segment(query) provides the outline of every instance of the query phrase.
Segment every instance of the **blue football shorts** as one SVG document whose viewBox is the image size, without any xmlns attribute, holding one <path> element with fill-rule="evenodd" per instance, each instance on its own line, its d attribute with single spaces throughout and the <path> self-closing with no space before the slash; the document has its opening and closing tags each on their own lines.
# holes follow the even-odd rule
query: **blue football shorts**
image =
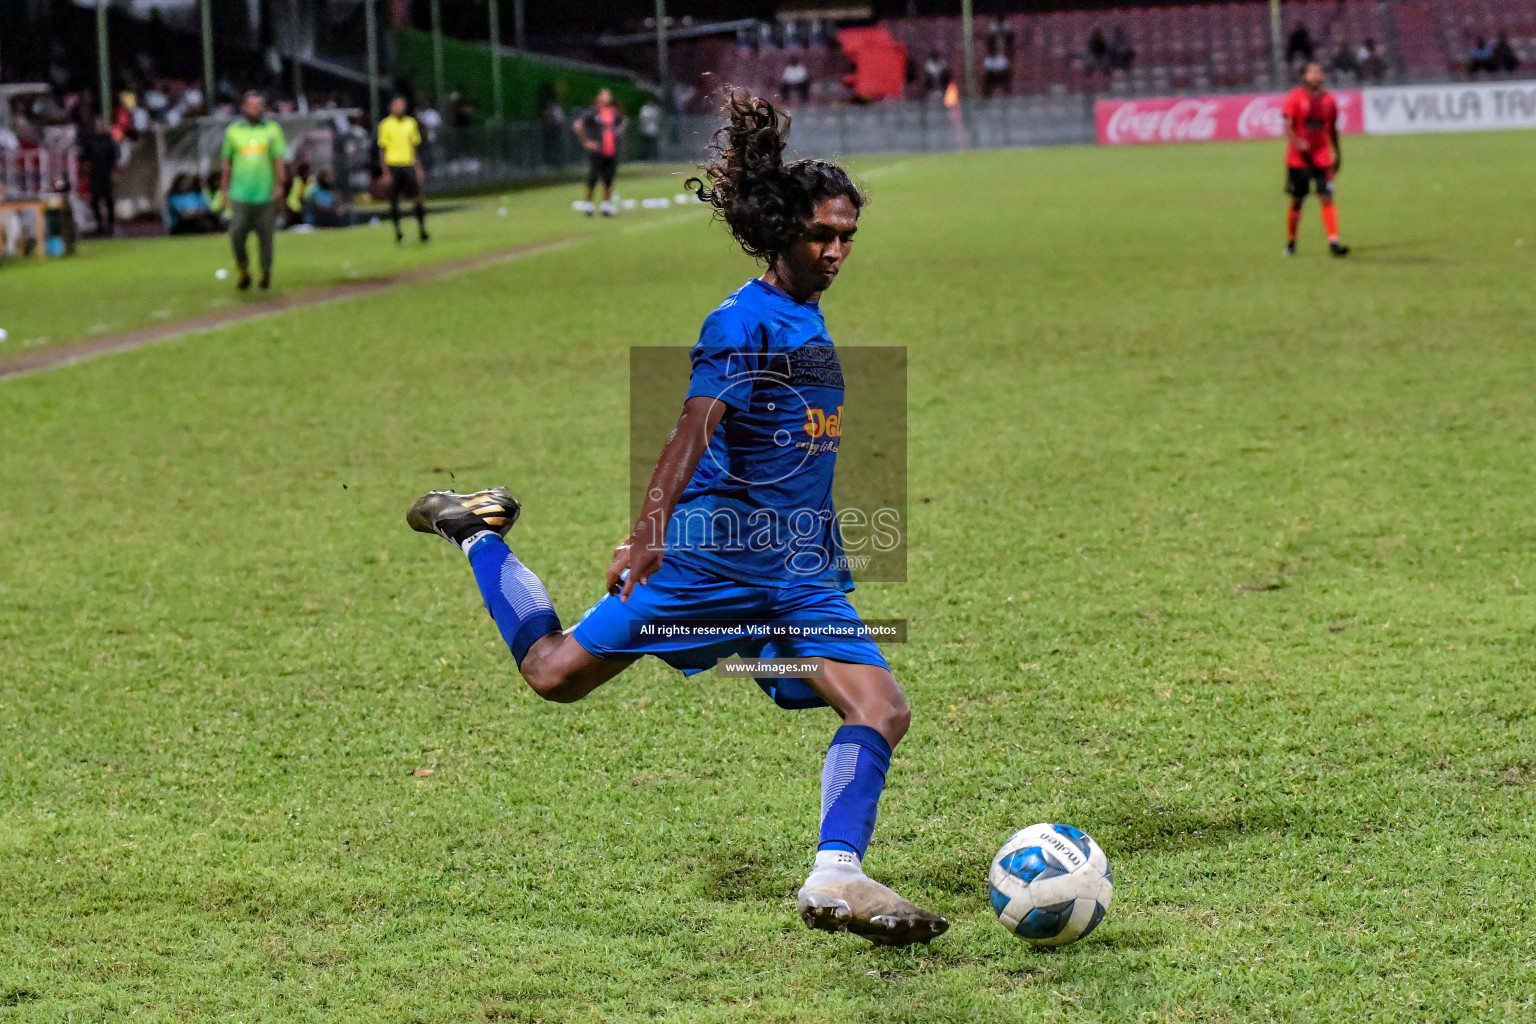
<svg viewBox="0 0 1536 1024">
<path fill-rule="evenodd" d="M 821 658 L 848 663 L 889 667 L 877 645 L 865 634 L 862 623 L 845 593 L 821 584 L 791 583 L 775 586 L 746 584 L 724 578 L 669 557 L 647 583 L 635 587 L 626 603 L 611 594 L 589 609 L 572 631 L 572 636 L 587 652 L 605 659 L 634 660 L 649 653 L 689 676 L 714 667 L 718 659 L 736 656 L 748 658 Z M 790 710 L 828 706 L 805 680 L 789 678 L 759 678 L 755 681 L 779 706 Z"/>
</svg>

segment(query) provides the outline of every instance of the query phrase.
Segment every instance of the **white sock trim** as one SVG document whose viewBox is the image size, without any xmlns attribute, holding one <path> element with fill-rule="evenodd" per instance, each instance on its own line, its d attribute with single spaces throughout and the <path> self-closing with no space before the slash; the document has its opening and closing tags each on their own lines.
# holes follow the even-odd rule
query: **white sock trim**
<svg viewBox="0 0 1536 1024">
<path fill-rule="evenodd" d="M 817 851 L 814 864 L 811 873 L 812 877 L 825 873 L 829 875 L 863 875 L 861 860 L 856 854 L 846 850 L 830 849 Z"/>
<path fill-rule="evenodd" d="M 466 555 L 469 555 L 476 544 L 483 538 L 489 535 L 494 535 L 494 531 L 488 530 L 482 530 L 461 542 L 460 547 Z"/>
</svg>

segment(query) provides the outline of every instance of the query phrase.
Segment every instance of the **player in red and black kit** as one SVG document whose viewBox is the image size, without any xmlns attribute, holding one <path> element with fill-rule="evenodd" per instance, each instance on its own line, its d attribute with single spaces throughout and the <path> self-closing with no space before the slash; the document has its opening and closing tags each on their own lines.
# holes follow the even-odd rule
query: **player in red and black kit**
<svg viewBox="0 0 1536 1024">
<path fill-rule="evenodd" d="M 1288 213 L 1286 255 L 1294 256 L 1301 208 L 1308 191 L 1315 188 L 1321 205 L 1322 218 L 1329 240 L 1329 250 L 1333 256 L 1345 256 L 1350 250 L 1339 241 L 1338 218 L 1333 193 L 1333 181 L 1342 164 L 1338 128 L 1338 108 L 1334 96 L 1324 90 L 1325 72 L 1320 62 L 1310 62 L 1303 71 L 1303 85 L 1287 94 L 1282 113 L 1288 145 L 1287 158 L 1288 176 L 1286 190 L 1291 199 Z"/>
<path fill-rule="evenodd" d="M 617 211 L 612 198 L 614 180 L 619 161 L 620 146 L 627 123 L 624 113 L 615 103 L 611 91 L 605 88 L 598 92 L 593 107 L 582 113 L 573 123 L 574 133 L 590 154 L 590 166 L 583 208 L 589 217 L 594 210 L 592 201 L 596 185 L 601 180 L 603 187 L 603 199 L 601 210 L 603 216 L 614 216 Z"/>
</svg>

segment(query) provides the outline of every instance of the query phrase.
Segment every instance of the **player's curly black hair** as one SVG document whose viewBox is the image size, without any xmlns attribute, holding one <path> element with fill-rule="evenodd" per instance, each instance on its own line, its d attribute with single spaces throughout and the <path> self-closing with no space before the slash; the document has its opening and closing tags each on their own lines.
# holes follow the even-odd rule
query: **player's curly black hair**
<svg viewBox="0 0 1536 1024">
<path fill-rule="evenodd" d="M 787 163 L 782 159 L 790 126 L 790 116 L 780 113 L 769 101 L 742 90 L 730 90 L 723 109 L 729 116 L 728 123 L 717 132 L 712 147 L 716 158 L 700 166 L 704 177 L 690 177 L 684 185 L 714 207 L 746 254 L 770 263 L 802 234 L 817 202 L 844 195 L 860 210 L 867 199 L 842 168 L 824 160 L 804 159 Z"/>
</svg>

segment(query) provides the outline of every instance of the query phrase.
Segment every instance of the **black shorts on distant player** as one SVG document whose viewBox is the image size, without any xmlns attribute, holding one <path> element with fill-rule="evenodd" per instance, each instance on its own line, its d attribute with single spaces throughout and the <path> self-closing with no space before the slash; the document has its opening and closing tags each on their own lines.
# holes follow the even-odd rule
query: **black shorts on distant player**
<svg viewBox="0 0 1536 1024">
<path fill-rule="evenodd" d="M 611 192 L 617 171 L 618 163 L 618 156 L 605 156 L 594 153 L 590 157 L 590 164 L 587 182 L 587 188 L 590 193 L 596 186 L 601 181 L 606 194 Z"/>
<path fill-rule="evenodd" d="M 1307 168 L 1287 167 L 1287 181 L 1285 192 L 1295 200 L 1304 200 L 1313 189 L 1319 197 L 1331 196 L 1333 191 L 1333 177 L 1331 168 L 1311 167 Z"/>
</svg>

